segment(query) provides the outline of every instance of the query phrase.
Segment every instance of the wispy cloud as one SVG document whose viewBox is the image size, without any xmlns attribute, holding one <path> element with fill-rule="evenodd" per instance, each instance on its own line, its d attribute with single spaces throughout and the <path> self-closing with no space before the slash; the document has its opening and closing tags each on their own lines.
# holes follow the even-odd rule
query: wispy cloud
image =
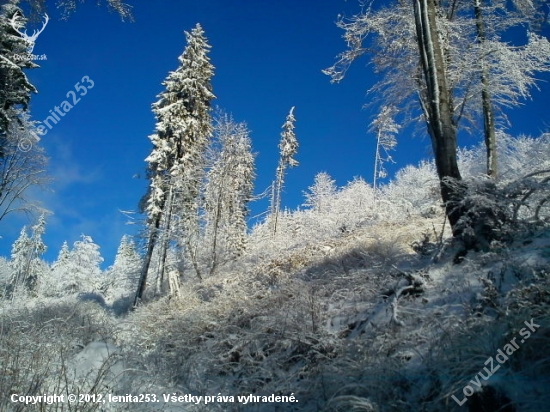
<svg viewBox="0 0 550 412">
<path fill-rule="evenodd" d="M 39 205 L 47 214 L 47 225 L 44 239 L 49 249 L 45 256 L 46 261 L 54 261 L 63 242 L 68 241 L 70 245 L 84 234 L 91 236 L 106 254 L 106 265 L 111 263 L 113 254 L 122 235 L 127 232 L 131 232 L 129 227 L 125 225 L 127 218 L 114 207 L 110 210 L 106 210 L 104 206 L 105 200 L 98 189 L 106 179 L 101 167 L 87 168 L 76 158 L 70 141 L 54 134 L 48 134 L 48 141 L 41 142 L 47 145 L 47 152 L 50 158 L 50 164 L 48 174 L 52 179 L 50 185 L 45 188 L 32 188 L 28 194 L 28 199 Z M 12 244 L 19 234 L 22 227 L 34 223 L 31 217 L 15 215 L 2 223 L 2 230 L 0 242 L 0 255 L 9 256 Z"/>
<path fill-rule="evenodd" d="M 93 183 L 98 181 L 103 177 L 101 169 L 97 167 L 93 169 L 85 170 L 75 159 L 71 144 L 65 140 L 54 135 L 48 142 L 48 152 L 53 160 L 51 163 L 50 174 L 53 179 L 52 186 L 54 190 L 59 191 L 67 189 L 74 185 L 82 184 L 84 185 Z"/>
</svg>

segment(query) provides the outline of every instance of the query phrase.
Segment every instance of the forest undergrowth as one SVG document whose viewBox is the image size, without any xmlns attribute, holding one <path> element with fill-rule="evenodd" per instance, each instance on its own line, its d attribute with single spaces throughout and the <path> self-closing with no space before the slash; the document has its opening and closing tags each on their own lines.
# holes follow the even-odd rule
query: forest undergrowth
<svg viewBox="0 0 550 412">
<path fill-rule="evenodd" d="M 216 272 L 199 280 L 189 267 L 177 295 L 158 297 L 150 296 L 134 310 L 129 310 L 132 296 L 118 294 L 125 286 L 112 281 L 96 289 L 56 295 L 50 287 L 39 285 L 34 293 L 4 295 L 0 308 L 0 393 L 34 396 L 51 393 L 155 394 L 160 403 L 39 403 L 31 407 L 41 411 L 187 410 L 192 411 L 450 411 L 544 411 L 550 401 L 547 389 L 550 377 L 550 308 L 550 235 L 547 174 L 524 169 L 519 173 L 492 185 L 475 176 L 476 157 L 470 152 L 463 152 L 463 170 L 469 170 L 471 193 L 464 200 L 471 203 L 471 222 L 479 222 L 490 205 L 502 219 L 494 223 L 488 241 L 464 253 L 463 240 L 452 239 L 437 197 L 437 183 L 431 163 L 405 169 L 375 197 L 366 182 L 357 179 L 323 200 L 323 210 L 308 209 L 280 213 L 277 236 L 271 233 L 268 221 L 256 227 L 249 236 L 247 254 L 220 265 Z M 292 403 L 239 402 L 238 396 L 294 396 Z M 212 396 L 212 403 L 164 402 L 163 394 L 176 395 Z M 1 397 L 0 411 L 30 410 L 22 404 Z M 469 224 L 467 236 L 487 235 L 486 227 Z"/>
</svg>

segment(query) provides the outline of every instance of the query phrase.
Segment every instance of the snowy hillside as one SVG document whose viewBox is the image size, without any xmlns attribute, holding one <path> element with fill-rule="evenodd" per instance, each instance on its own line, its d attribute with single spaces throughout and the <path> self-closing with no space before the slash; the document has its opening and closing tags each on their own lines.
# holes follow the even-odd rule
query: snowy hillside
<svg viewBox="0 0 550 412">
<path fill-rule="evenodd" d="M 0 323 L 0 392 L 25 396 L 78 393 L 102 395 L 82 404 L 52 403 L 34 397 L 36 410 L 65 410 L 314 411 L 548 411 L 550 298 L 550 232 L 547 209 L 538 209 L 538 220 L 531 219 L 545 187 L 531 186 L 533 194 L 508 212 L 518 216 L 500 227 L 502 239 L 478 250 L 464 252 L 462 243 L 452 239 L 437 198 L 437 180 L 431 163 L 403 169 L 391 183 L 377 192 L 359 178 L 342 188 L 333 187 L 329 176 L 321 173 L 306 195 L 306 208 L 280 214 L 277 233 L 273 236 L 269 219 L 249 234 L 247 253 L 236 259 L 221 260 L 217 270 L 199 280 L 191 265 L 183 267 L 180 290 L 162 298 L 154 293 L 157 280 L 152 279 L 143 303 L 129 312 L 137 280 L 135 275 L 140 263 L 131 240 L 124 238 L 114 266 L 102 274 L 95 269 L 100 258 L 91 240 L 85 238 L 71 250 L 65 246 L 51 270 L 41 261 L 34 289 L 9 290 L 11 276 L 19 260 L 3 261 L 1 267 L 5 284 Z M 528 147 L 532 154 L 546 139 L 518 141 L 503 159 L 512 165 Z M 533 174 L 527 166 L 499 182 L 500 194 L 526 183 L 517 176 Z M 463 169 L 470 172 L 473 187 L 479 149 L 462 152 Z M 26 410 L 21 403 L 2 396 L 0 411 Z M 481 189 L 474 193 L 481 205 L 490 197 Z M 178 254 L 168 254 L 167 265 L 176 267 Z M 70 273 L 83 279 L 71 284 Z"/>
<path fill-rule="evenodd" d="M 239 411 L 370 412 L 550 412 L 550 135 L 548 131 L 550 36 L 548 0 L 527 0 L 316 2 L 314 13 L 300 1 L 254 2 L 143 2 L 127 0 L 5 0 L 0 6 L 0 271 L 0 412 Z M 132 25 L 123 29 L 91 6 L 102 4 Z M 329 83 L 355 82 L 348 88 L 329 87 Z M 355 62 L 373 71 L 355 71 Z"/>
</svg>

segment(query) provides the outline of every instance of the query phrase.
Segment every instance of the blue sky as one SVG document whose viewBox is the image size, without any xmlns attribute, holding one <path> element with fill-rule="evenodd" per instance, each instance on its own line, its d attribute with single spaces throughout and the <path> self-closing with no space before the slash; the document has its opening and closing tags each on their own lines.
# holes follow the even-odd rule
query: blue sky
<svg viewBox="0 0 550 412">
<path fill-rule="evenodd" d="M 62 21 L 53 1 L 48 1 L 50 21 L 36 42 L 34 54 L 47 54 L 47 60 L 38 62 L 41 67 L 27 73 L 40 93 L 32 97 L 31 112 L 34 120 L 44 120 L 85 75 L 90 77 L 95 86 L 40 140 L 50 159 L 49 172 L 54 179 L 48 191 L 33 191 L 32 196 L 53 213 L 49 218 L 45 240 L 49 248 L 45 260 L 54 260 L 64 239 L 71 244 L 82 234 L 90 235 L 101 248 L 106 266 L 110 265 L 122 235 L 135 233 L 141 225 L 127 225 L 128 219 L 120 210 L 134 210 L 147 185 L 144 175 L 144 160 L 151 148 L 149 138 L 155 123 L 151 107 L 168 72 L 178 67 L 177 58 L 185 47 L 184 32 L 200 21 L 212 46 L 211 59 L 216 68 L 213 82 L 216 104 L 248 124 L 257 158 L 256 194 L 263 192 L 272 181 L 277 164 L 281 127 L 291 106 L 296 106 L 296 132 L 300 145 L 297 158 L 301 165 L 288 171 L 282 206 L 294 208 L 303 202 L 302 192 L 311 185 L 317 172 L 326 171 L 341 185 L 360 175 L 371 181 L 375 143 L 374 137 L 366 133 L 372 112 L 361 107 L 370 100 L 366 93 L 376 79 L 365 59 L 355 63 L 342 83 L 334 84 L 320 71 L 333 64 L 336 55 L 345 48 L 341 30 L 334 25 L 338 14 L 350 15 L 360 10 L 355 0 L 321 0 L 314 2 L 290 0 L 268 1 L 238 0 L 141 0 L 133 2 L 135 23 L 121 22 L 119 16 L 89 0 L 66 21 Z M 537 134 L 546 129 L 550 84 L 541 83 L 532 103 L 509 114 L 516 131 Z M 394 158 L 397 163 L 390 171 L 430 156 L 429 139 L 420 137 L 411 138 L 407 132 L 400 135 Z M 27 220 L 19 216 L 1 223 L 0 255 L 8 256 L 12 243 Z M 252 204 L 252 216 L 263 212 L 269 206 L 267 200 Z M 465 138 L 462 144 L 476 143 L 475 138 Z"/>
</svg>

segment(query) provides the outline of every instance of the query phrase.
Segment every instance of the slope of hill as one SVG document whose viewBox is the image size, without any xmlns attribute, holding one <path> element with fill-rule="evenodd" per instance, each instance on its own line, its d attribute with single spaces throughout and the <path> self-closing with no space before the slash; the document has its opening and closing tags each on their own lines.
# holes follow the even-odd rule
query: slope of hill
<svg viewBox="0 0 550 412">
<path fill-rule="evenodd" d="M 45 411 L 120 411 L 124 410 L 253 411 L 517 411 L 538 412 L 549 410 L 550 355 L 550 231 L 548 209 L 548 169 L 534 173 L 534 165 L 518 158 L 534 153 L 530 144 L 542 145 L 544 140 L 517 146 L 507 164 L 523 164 L 496 185 L 475 177 L 475 156 L 462 156 L 471 190 L 466 199 L 470 206 L 472 222 L 483 222 L 468 228 L 474 237 L 485 232 L 482 216 L 488 218 L 495 237 L 466 252 L 462 242 L 450 239 L 437 196 L 437 180 L 429 163 L 405 169 L 377 195 L 360 178 L 322 200 L 323 208 L 282 213 L 275 236 L 267 220 L 250 233 L 247 254 L 224 264 L 201 281 L 186 269 L 178 294 L 160 297 L 151 294 L 137 309 L 126 313 L 120 310 L 128 299 L 93 289 L 61 296 L 40 292 L 4 295 L 0 303 L 0 394 L 0 411 L 38 410 Z M 0 262 L 0 275 L 9 279 L 9 262 Z M 80 394 L 82 402 L 68 403 L 68 394 Z M 64 395 L 63 403 L 43 396 Z M 55 278 L 43 284 L 55 288 Z M 126 278 L 115 290 L 123 290 Z"/>
</svg>

